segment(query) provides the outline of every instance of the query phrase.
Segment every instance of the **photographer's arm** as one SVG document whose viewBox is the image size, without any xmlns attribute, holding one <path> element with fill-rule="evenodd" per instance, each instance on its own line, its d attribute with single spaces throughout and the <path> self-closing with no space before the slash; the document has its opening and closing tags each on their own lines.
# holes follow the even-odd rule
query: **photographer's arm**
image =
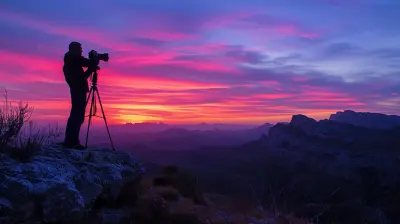
<svg viewBox="0 0 400 224">
<path fill-rule="evenodd" d="M 89 67 L 90 65 L 90 60 L 82 56 L 79 58 L 79 63 L 81 66 L 82 67 Z"/>
<path fill-rule="evenodd" d="M 81 67 L 85 67 L 88 68 L 85 72 L 85 78 L 87 79 L 91 74 L 91 73 L 95 71 L 95 67 L 96 68 L 99 66 L 95 66 L 92 61 L 82 56 L 81 56 L 79 60 Z"/>
</svg>

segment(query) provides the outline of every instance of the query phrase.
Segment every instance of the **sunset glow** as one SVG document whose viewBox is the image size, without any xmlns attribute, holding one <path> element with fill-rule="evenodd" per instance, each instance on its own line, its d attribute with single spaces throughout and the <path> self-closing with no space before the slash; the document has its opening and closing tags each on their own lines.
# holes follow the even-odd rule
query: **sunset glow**
<svg viewBox="0 0 400 224">
<path fill-rule="evenodd" d="M 289 0 L 285 1 L 265 0 L 246 1 L 242 0 L 200 1 L 155 0 L 119 1 L 104 0 L 96 1 L 5 0 L 0 2 L 0 90 L 7 89 L 9 98 L 14 101 L 25 100 L 35 107 L 34 119 L 48 121 L 58 120 L 65 121 L 69 114 L 69 90 L 62 73 L 63 56 L 72 40 L 82 42 L 85 57 L 91 49 L 110 53 L 109 63 L 101 62 L 99 74 L 99 90 L 110 123 L 140 122 L 151 121 L 171 123 L 223 122 L 230 123 L 258 123 L 286 121 L 294 114 L 303 114 L 319 119 L 327 118 L 331 113 L 346 109 L 394 114 L 400 114 L 400 28 L 397 24 L 400 19 L 400 2 L 371 0 L 365 1 Z"/>
</svg>

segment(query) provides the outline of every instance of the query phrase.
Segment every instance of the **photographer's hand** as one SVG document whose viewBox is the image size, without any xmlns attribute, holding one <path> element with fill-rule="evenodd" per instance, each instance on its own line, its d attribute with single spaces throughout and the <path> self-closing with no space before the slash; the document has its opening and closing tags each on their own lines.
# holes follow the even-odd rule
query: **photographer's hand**
<svg viewBox="0 0 400 224">
<path fill-rule="evenodd" d="M 90 67 L 85 71 L 85 77 L 86 79 L 90 77 L 91 74 L 97 70 L 100 70 L 100 67 L 98 66 L 96 66 L 96 70 L 95 70 Z"/>
<path fill-rule="evenodd" d="M 87 79 L 89 78 L 92 73 L 93 72 L 89 70 L 91 69 L 87 69 L 84 74 L 85 74 L 84 78 Z"/>
</svg>

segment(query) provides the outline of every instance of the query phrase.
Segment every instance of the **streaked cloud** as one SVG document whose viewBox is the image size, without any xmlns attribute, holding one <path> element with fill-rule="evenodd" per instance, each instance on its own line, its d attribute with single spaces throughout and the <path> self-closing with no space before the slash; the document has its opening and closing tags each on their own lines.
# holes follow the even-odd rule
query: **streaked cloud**
<svg viewBox="0 0 400 224">
<path fill-rule="evenodd" d="M 45 0 L 34 1 L 8 0 L 0 2 L 0 28 L 2 32 L 0 39 L 0 88 L 7 88 L 12 100 L 26 100 L 35 106 L 35 119 L 64 121 L 68 115 L 69 106 L 69 92 L 62 73 L 62 58 L 70 41 L 76 40 L 82 42 L 85 54 L 92 49 L 110 53 L 110 62 L 101 64 L 99 86 L 101 95 L 111 122 L 163 121 L 170 122 L 229 122 L 256 123 L 288 120 L 292 114 L 302 113 L 318 118 L 325 118 L 331 113 L 345 109 L 399 114 L 397 102 L 400 94 L 399 73 L 400 63 L 400 29 L 397 25 L 400 15 L 400 4 L 396 1 L 358 1 L 307 0 L 299 2 L 294 0 L 244 1 L 197 1 L 183 2 L 174 0 L 162 1 L 114 1 L 108 0 L 79 2 L 75 0 L 64 2 Z"/>
</svg>

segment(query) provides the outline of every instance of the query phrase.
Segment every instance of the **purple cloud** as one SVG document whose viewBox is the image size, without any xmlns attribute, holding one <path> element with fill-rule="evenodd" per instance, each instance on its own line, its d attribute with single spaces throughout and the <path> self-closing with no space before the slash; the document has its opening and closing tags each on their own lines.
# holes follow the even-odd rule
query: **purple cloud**
<svg viewBox="0 0 400 224">
<path fill-rule="evenodd" d="M 400 13 L 400 5 L 394 1 L 383 2 L 306 0 L 300 3 L 294 0 L 268 2 L 256 0 L 251 3 L 241 1 L 227 2 L 193 1 L 184 3 L 174 0 L 165 2 L 145 1 L 114 1 L 108 0 L 79 2 L 80 7 L 76 8 L 77 0 L 67 2 L 47 1 L 46 4 L 19 0 L 0 2 L 0 28 L 3 32 L 0 38 L 0 76 L 2 80 L 0 87 L 9 89 L 12 100 L 28 100 L 34 104 L 38 118 L 65 120 L 69 107 L 69 93 L 61 72 L 62 58 L 70 41 L 77 40 L 83 43 L 85 54 L 91 49 L 110 53 L 110 62 L 101 64 L 99 85 L 112 122 L 152 120 L 163 120 L 169 122 L 199 122 L 203 121 L 250 122 L 255 123 L 289 119 L 293 113 L 303 113 L 321 119 L 336 111 L 344 109 L 363 110 L 397 114 L 400 92 L 398 36 L 400 32 L 397 23 Z M 89 12 L 97 16 L 88 16 Z"/>
</svg>

